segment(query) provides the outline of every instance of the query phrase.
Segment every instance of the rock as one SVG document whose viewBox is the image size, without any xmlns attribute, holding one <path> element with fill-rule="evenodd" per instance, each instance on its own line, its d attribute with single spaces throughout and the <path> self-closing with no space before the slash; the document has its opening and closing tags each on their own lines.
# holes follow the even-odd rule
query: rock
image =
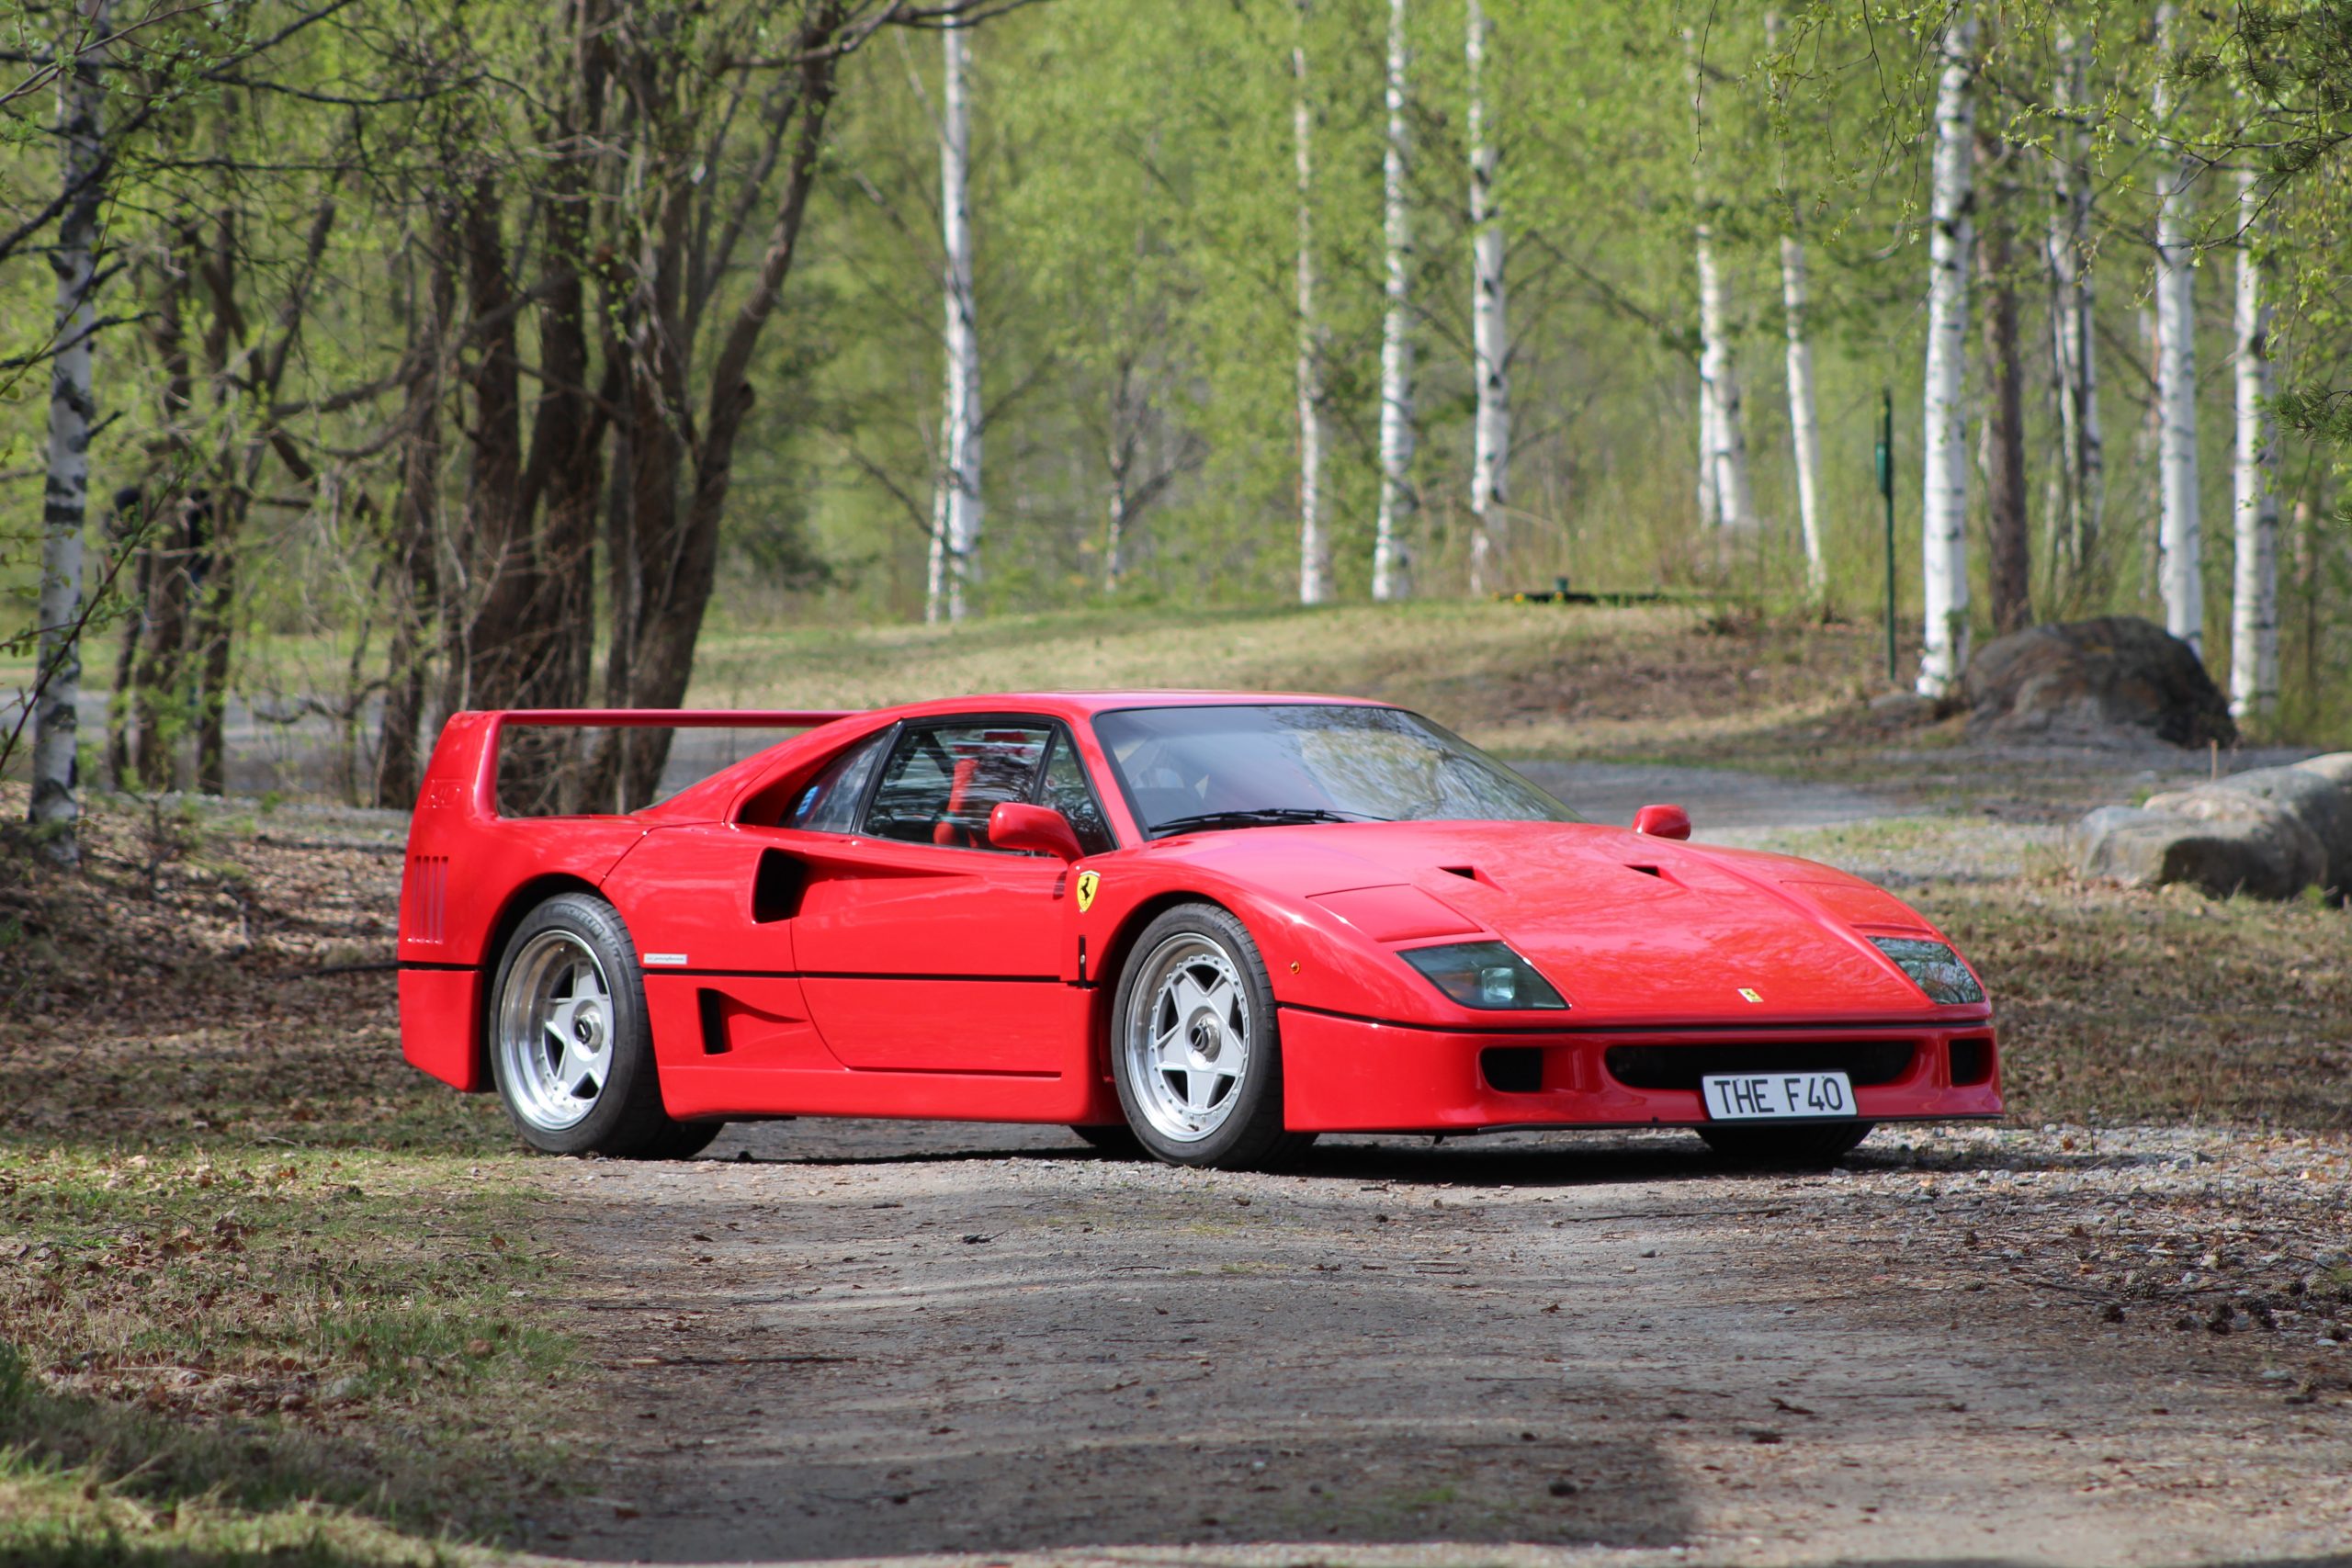
<svg viewBox="0 0 2352 1568">
<path fill-rule="evenodd" d="M 2134 616 L 2038 626 L 1995 640 L 1973 656 L 1961 691 L 1973 730 L 1996 735 L 2100 741 L 2154 737 L 2184 747 L 2235 744 L 2236 729 L 2224 699 L 2190 648 L 2153 623 Z"/>
<path fill-rule="evenodd" d="M 2218 897 L 2242 893 L 2271 898 L 2291 897 L 2324 874 L 2326 855 L 2318 840 L 2290 810 L 2254 796 L 2198 790 L 2169 798 L 2187 803 L 2198 815 L 2110 807 L 2089 813 L 2075 830 L 2078 872 L 2087 877 L 2108 878 L 2143 888 L 2188 882 Z"/>
<path fill-rule="evenodd" d="M 2292 765 L 2293 770 L 2313 773 L 2347 791 L 2352 791 L 2352 752 L 2337 752 L 2307 759 Z"/>
<path fill-rule="evenodd" d="M 2347 766 L 2340 778 L 2308 762 L 2292 766 L 2260 769 L 2223 778 L 2207 788 L 2237 792 L 2273 803 L 2293 813 L 2318 839 L 2325 854 L 2325 871 L 2313 880 L 2335 897 L 2352 881 L 2352 766 Z M 2335 758 L 2320 758 L 2311 761 L 2332 762 Z M 2344 756 L 2344 761 L 2352 765 L 2352 756 Z"/>
</svg>

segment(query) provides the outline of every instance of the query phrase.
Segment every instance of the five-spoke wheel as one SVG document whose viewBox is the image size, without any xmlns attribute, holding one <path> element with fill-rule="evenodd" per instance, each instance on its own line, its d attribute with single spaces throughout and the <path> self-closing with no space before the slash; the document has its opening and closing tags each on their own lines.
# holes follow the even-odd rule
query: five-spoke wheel
<svg viewBox="0 0 2352 1568">
<path fill-rule="evenodd" d="M 1144 1147 L 1164 1161 L 1231 1168 L 1262 1168 L 1279 1163 L 1311 1140 L 1284 1133 L 1278 1025 L 1263 963 L 1245 927 L 1227 911 L 1209 904 L 1189 904 L 1166 911 L 1142 931 L 1122 976 L 1114 1028 L 1114 1082 L 1130 1125 Z"/>
<path fill-rule="evenodd" d="M 489 1021 L 492 1073 L 510 1117 L 526 1142 L 546 1152 L 658 1158 L 684 1157 L 709 1144 L 722 1123 L 673 1122 L 662 1108 L 645 1011 L 642 979 L 626 929 L 611 905 L 588 894 L 568 893 L 550 897 L 527 914 L 508 941 L 495 983 Z"/>
</svg>

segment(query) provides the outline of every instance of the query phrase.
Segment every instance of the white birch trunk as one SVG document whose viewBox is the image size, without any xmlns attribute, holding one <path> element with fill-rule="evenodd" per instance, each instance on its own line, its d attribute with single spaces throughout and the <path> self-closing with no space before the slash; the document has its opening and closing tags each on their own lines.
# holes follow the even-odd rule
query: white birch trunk
<svg viewBox="0 0 2352 1568">
<path fill-rule="evenodd" d="M 2103 521 L 2103 443 L 2097 392 L 2094 283 L 2087 262 L 2094 214 L 2094 189 L 2084 166 L 2087 138 L 2078 117 L 2087 113 L 2086 55 L 2071 31 L 2060 29 L 2056 40 L 2058 59 L 2055 96 L 2062 116 L 2052 151 L 2053 201 L 2047 251 L 2052 285 L 2052 322 L 2061 427 L 2064 522 L 2059 551 L 2071 583 L 2081 585 L 2095 563 Z"/>
<path fill-rule="evenodd" d="M 2167 630 L 2201 654 L 2203 614 L 2196 392 L 2190 186 L 2194 165 L 2177 150 L 2166 160 L 2160 150 L 2155 298 L 2158 339 L 2157 375 L 2160 493 L 2159 579 Z M 2177 7 L 2168 2 L 2158 6 L 2159 67 L 2153 100 L 2157 135 L 2168 139 L 2177 107 L 2168 73 L 2176 59 Z"/>
<path fill-rule="evenodd" d="M 2278 659 L 2277 441 L 2272 413 L 2273 373 L 2268 340 L 2271 309 L 2264 295 L 2260 265 L 2255 247 L 2263 202 L 2256 172 L 2240 171 L 2241 246 L 2237 260 L 2235 321 L 2234 565 L 2232 626 L 2231 709 L 2237 717 L 2265 717 L 2276 710 L 2278 687 Z"/>
<path fill-rule="evenodd" d="M 1724 529 L 1746 529 L 1756 522 L 1748 475 L 1740 395 L 1727 336 L 1728 297 L 1713 243 L 1712 204 L 1702 157 L 1693 156 L 1696 220 L 1693 235 L 1700 296 L 1703 432 L 1712 426 L 1711 448 L 1706 466 L 1711 474 L 1716 519 Z M 1702 122 L 1704 89 L 1695 29 L 1684 28 L 1694 117 Z"/>
<path fill-rule="evenodd" d="M 1952 17 L 1943 40 L 1932 170 L 1929 292 L 1924 396 L 1923 536 L 1925 638 L 1917 691 L 1939 700 L 1955 690 L 1968 660 L 1969 639 L 1965 535 L 1968 471 L 1963 397 L 1973 243 L 1973 98 L 1976 20 L 1973 6 L 1964 5 Z"/>
<path fill-rule="evenodd" d="M 1715 479 L 1715 458 L 1716 447 L 1715 413 L 1712 389 L 1702 372 L 1699 379 L 1697 394 L 1698 427 L 1697 474 L 1696 488 L 1700 524 L 1703 531 L 1719 526 L 1721 518 Z"/>
<path fill-rule="evenodd" d="M 925 610 L 926 624 L 936 624 L 946 616 L 948 590 L 948 523 L 953 486 L 945 457 L 949 447 L 952 421 L 944 405 L 940 429 L 939 472 L 933 497 L 928 550 Z"/>
<path fill-rule="evenodd" d="M 1488 29 L 1480 0 L 1468 0 L 1465 48 L 1468 78 L 1469 201 L 1472 230 L 1474 374 L 1476 383 L 1472 502 L 1474 519 L 1469 586 L 1475 595 L 1492 589 L 1504 520 L 1510 440 L 1505 272 L 1506 243 L 1493 187 L 1499 157 L 1483 88 Z"/>
<path fill-rule="evenodd" d="M 61 53 L 71 52 L 58 76 L 58 123 L 65 203 L 51 260 L 55 281 L 56 339 L 49 412 L 40 581 L 37 602 L 37 680 L 29 822 L 48 832 L 43 851 L 62 865 L 78 863 L 76 776 L 84 538 L 88 487 L 88 444 L 96 415 L 91 346 L 96 321 L 94 299 L 103 171 L 101 59 L 86 45 L 106 36 L 109 24 L 109 0 L 89 0 L 57 43 Z"/>
<path fill-rule="evenodd" d="M 1793 231 L 1781 237 L 1782 288 L 1787 337 L 1787 376 L 1791 423 L 1809 596 L 1817 603 L 1826 595 L 1827 580 L 1821 487 L 1821 436 L 1817 420 L 1813 362 L 1805 329 L 1808 300 L 1807 264 L 1803 242 Z"/>
<path fill-rule="evenodd" d="M 1803 538 L 1806 557 L 1808 594 L 1816 604 L 1826 597 L 1827 585 L 1821 478 L 1821 444 L 1812 357 L 1806 330 L 1809 288 L 1807 264 L 1796 199 L 1791 195 L 1789 225 L 1781 241 L 1784 319 L 1787 340 L 1787 383 Z M 1782 42 L 1781 17 L 1776 10 L 1765 13 L 1768 47 L 1777 57 Z"/>
<path fill-rule="evenodd" d="M 968 42 L 967 28 L 945 28 L 941 147 L 943 239 L 946 270 L 945 335 L 946 351 L 944 550 L 945 617 L 963 619 L 968 608 L 968 591 L 978 579 L 978 554 L 983 525 L 981 492 L 982 412 L 967 185 L 969 148 Z"/>
<path fill-rule="evenodd" d="M 1408 185 L 1410 155 L 1407 113 L 1408 49 L 1407 0 L 1390 0 L 1385 96 L 1387 117 L 1384 167 L 1385 276 L 1379 442 L 1381 474 L 1372 591 L 1375 601 L 1402 600 L 1411 593 L 1408 536 L 1417 504 L 1410 479 L 1414 444 L 1413 350 L 1410 334 L 1409 297 L 1412 248 Z"/>
<path fill-rule="evenodd" d="M 1308 93 L 1308 62 L 1306 41 L 1310 0 L 1297 0 L 1293 60 L 1295 85 L 1293 113 L 1295 172 L 1296 225 L 1295 299 L 1297 318 L 1296 394 L 1299 447 L 1298 495 L 1300 558 L 1299 600 L 1306 605 L 1326 603 L 1331 596 L 1331 547 L 1322 514 L 1321 472 L 1323 450 L 1320 327 L 1317 315 L 1313 213 L 1312 112 Z"/>
</svg>

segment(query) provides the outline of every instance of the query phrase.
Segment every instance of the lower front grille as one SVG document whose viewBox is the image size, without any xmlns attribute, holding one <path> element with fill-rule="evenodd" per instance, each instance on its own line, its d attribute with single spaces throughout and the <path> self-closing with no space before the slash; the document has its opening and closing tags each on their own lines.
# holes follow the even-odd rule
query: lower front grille
<svg viewBox="0 0 2352 1568">
<path fill-rule="evenodd" d="M 1894 1042 L 1702 1045 L 1615 1046 L 1605 1051 L 1605 1070 L 1618 1082 L 1632 1089 L 1697 1090 L 1704 1077 L 1782 1072 L 1844 1072 L 1856 1087 L 1887 1084 L 1902 1077 L 1910 1070 L 1917 1047 L 1913 1042 Z"/>
</svg>

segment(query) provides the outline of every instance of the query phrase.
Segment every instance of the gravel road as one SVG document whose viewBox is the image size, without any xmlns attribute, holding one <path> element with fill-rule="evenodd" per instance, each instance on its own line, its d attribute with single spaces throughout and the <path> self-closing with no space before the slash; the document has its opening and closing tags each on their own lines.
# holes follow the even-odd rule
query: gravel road
<svg viewBox="0 0 2352 1568">
<path fill-rule="evenodd" d="M 820 1121 L 741 1129 L 689 1165 L 550 1165 L 586 1272 L 548 1312 L 588 1331 L 608 1366 L 610 1463 L 589 1495 L 534 1522 L 536 1550 L 573 1558 L 696 1562 L 1052 1553 L 1066 1558 L 1355 1561 L 1391 1546 L 1416 1561 L 1490 1562 L 1508 1545 L 1547 1562 L 1600 1549 L 1643 1561 L 2275 1562 L 2322 1559 L 2352 1542 L 2352 1411 L 2340 1266 L 2351 1173 L 2343 1145 L 2234 1141 L 2179 1132 L 1880 1134 L 1839 1172 L 1799 1178 L 1724 1173 L 1685 1135 L 1326 1140 L 1295 1174 L 1235 1177 L 1106 1160 L 1051 1131 Z"/>
</svg>

